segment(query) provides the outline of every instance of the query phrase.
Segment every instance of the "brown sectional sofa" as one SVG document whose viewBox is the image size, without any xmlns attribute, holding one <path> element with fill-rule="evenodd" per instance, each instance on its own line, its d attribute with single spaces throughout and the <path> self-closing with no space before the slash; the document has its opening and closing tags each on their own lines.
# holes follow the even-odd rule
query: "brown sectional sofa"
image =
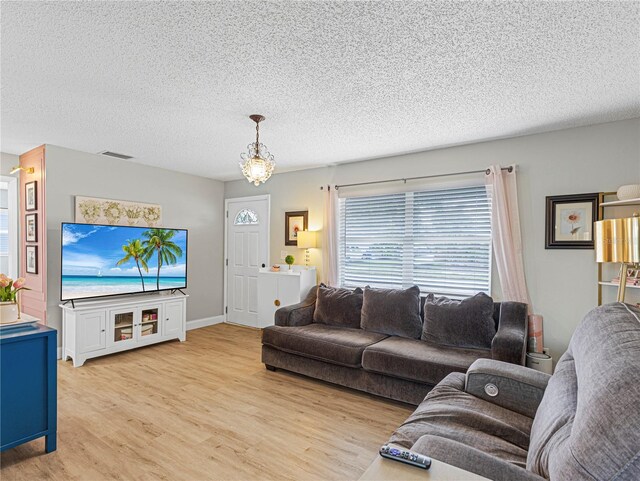
<svg viewBox="0 0 640 481">
<path fill-rule="evenodd" d="M 494 303 L 493 316 L 497 332 L 491 344 L 491 349 L 471 349 L 446 346 L 418 339 L 398 336 L 391 336 L 358 328 L 334 326 L 314 322 L 317 289 L 313 287 L 303 302 L 276 310 L 275 325 L 263 329 L 262 346 L 262 361 L 270 371 L 278 368 L 415 405 L 419 404 L 430 390 L 451 372 L 465 373 L 472 363 L 481 358 L 494 359 L 517 364 L 524 364 L 527 327 L 527 305 L 513 302 Z M 425 303 L 424 296 L 421 300 L 421 311 Z"/>
</svg>

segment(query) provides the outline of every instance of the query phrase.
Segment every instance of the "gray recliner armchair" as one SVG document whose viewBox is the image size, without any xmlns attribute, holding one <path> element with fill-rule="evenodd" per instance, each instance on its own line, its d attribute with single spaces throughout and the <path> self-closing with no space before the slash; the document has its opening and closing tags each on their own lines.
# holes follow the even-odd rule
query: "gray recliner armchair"
<svg viewBox="0 0 640 481">
<path fill-rule="evenodd" d="M 485 359 L 475 361 L 466 374 L 451 373 L 431 391 L 410 417 L 392 436 L 389 442 L 498 481 L 531 480 L 606 480 L 625 481 L 640 480 L 640 309 L 619 302 L 596 308 L 587 315 L 573 335 L 568 350 L 557 363 L 555 373 L 551 376 L 516 365 Z"/>
</svg>

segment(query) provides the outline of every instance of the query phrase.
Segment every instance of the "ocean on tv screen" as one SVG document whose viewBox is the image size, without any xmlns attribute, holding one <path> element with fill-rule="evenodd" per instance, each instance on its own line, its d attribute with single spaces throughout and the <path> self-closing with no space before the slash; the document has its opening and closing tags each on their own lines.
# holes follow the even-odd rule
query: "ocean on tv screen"
<svg viewBox="0 0 640 481">
<path fill-rule="evenodd" d="M 61 296 L 62 300 L 182 288 L 186 287 L 187 231 L 182 229 L 176 229 L 78 224 L 62 224 L 62 263 Z"/>
</svg>

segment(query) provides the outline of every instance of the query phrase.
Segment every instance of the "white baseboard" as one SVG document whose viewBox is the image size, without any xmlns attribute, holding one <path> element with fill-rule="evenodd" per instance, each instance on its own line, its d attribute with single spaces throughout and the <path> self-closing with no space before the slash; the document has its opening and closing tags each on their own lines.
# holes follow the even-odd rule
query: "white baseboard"
<svg viewBox="0 0 640 481">
<path fill-rule="evenodd" d="M 62 359 L 62 349 L 63 348 L 59 347 L 57 349 L 57 358 L 58 360 Z"/>
<path fill-rule="evenodd" d="M 214 316 L 195 320 L 187 321 L 186 324 L 186 329 L 187 331 L 217 324 L 222 323 L 226 320 L 224 315 Z"/>
</svg>

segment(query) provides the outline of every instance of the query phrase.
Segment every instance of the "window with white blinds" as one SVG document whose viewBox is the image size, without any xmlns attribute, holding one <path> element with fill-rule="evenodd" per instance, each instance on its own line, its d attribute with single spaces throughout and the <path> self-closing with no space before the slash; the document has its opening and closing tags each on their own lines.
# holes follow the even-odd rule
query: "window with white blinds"
<svg viewBox="0 0 640 481">
<path fill-rule="evenodd" d="M 339 212 L 339 272 L 340 284 L 345 287 L 363 286 L 401 288 L 418 285 L 423 293 L 429 292 L 454 298 L 467 297 L 481 291 L 490 294 L 491 268 L 491 206 L 484 185 L 440 190 L 406 192 L 395 194 L 345 198 L 340 199 Z"/>
<path fill-rule="evenodd" d="M 9 216 L 8 193 L 8 185 L 4 182 L 0 182 L 0 272 L 4 273 L 11 277 L 14 275 L 9 272 L 9 256 L 10 252 L 9 245 Z"/>
</svg>

